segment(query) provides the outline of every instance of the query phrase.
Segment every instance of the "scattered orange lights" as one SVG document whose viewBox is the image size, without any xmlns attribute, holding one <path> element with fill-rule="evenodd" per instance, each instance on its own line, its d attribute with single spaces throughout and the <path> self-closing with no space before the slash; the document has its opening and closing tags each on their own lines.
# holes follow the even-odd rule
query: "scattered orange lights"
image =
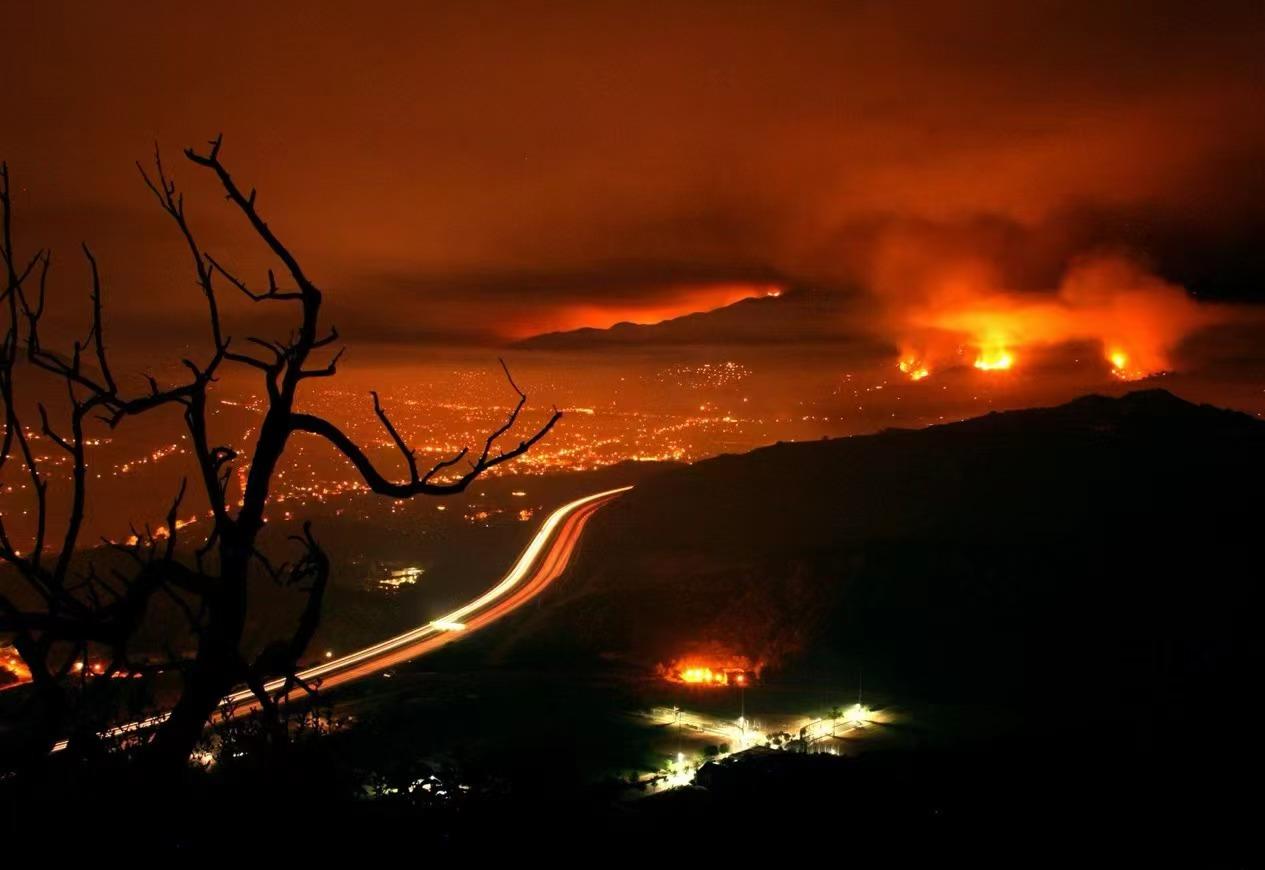
<svg viewBox="0 0 1265 870">
<path fill-rule="evenodd" d="M 91 677 L 107 676 L 112 679 L 141 679 L 145 674 L 140 670 L 130 670 L 123 668 L 111 670 L 107 675 L 105 662 L 101 661 L 89 662 L 86 665 L 84 660 L 80 659 L 73 662 L 71 669 L 73 673 Z"/>
<path fill-rule="evenodd" d="M 171 531 L 167 525 L 161 525 L 154 529 L 149 535 L 149 540 L 154 541 L 165 540 L 170 537 Z M 175 528 L 177 531 L 198 522 L 199 518 L 196 514 L 187 519 L 177 519 L 175 522 Z M 142 542 L 137 535 L 133 534 L 124 539 L 125 546 L 134 546 Z"/>
</svg>

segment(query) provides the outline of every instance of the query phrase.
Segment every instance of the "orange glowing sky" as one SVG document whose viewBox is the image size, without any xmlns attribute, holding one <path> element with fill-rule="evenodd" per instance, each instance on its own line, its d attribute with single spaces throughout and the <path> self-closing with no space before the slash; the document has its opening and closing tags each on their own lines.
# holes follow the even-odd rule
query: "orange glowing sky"
<svg viewBox="0 0 1265 870">
<path fill-rule="evenodd" d="M 1193 329 L 1211 318 L 1173 295 L 1257 301 L 1265 283 L 1259 255 L 1265 188 L 1258 159 L 1265 142 L 1265 83 L 1259 59 L 1265 16 L 1259 3 L 1150 4 L 1133 12 L 1099 3 L 993 2 L 917 4 L 705 3 L 383 3 L 346 9 L 294 3 L 221 3 L 215 16 L 174 4 L 22 4 L 5 12 L 11 47 L 0 59 L 8 99 L 2 151 L 17 179 L 21 245 L 52 244 L 59 252 L 58 292 L 79 292 L 84 272 L 73 253 L 84 238 L 94 243 L 120 311 L 114 331 L 121 339 L 159 323 L 174 342 L 201 325 L 180 247 L 142 189 L 133 166 L 159 141 L 176 164 L 178 149 L 224 131 L 226 161 L 260 192 L 260 207 L 329 291 L 330 315 L 351 343 L 499 342 L 539 331 L 653 321 L 725 304 L 773 285 L 868 296 L 875 303 L 836 327 L 840 333 L 873 332 L 897 347 L 918 343 L 920 330 L 960 331 L 973 341 L 998 328 L 1039 344 L 1068 337 L 1127 343 L 1142 367 L 1161 366 L 1188 315 Z M 242 272 L 267 266 L 207 180 L 176 167 L 202 238 Z M 1139 283 L 1104 302 L 1076 298 L 1077 264 L 1106 250 L 1135 265 Z M 928 287 L 956 281 L 965 262 L 988 276 L 951 312 Z M 1108 331 L 1102 324 L 1124 316 L 1145 324 Z"/>
<path fill-rule="evenodd" d="M 735 284 L 722 283 L 670 288 L 670 298 L 662 301 L 648 300 L 638 302 L 604 303 L 599 299 L 589 303 L 569 303 L 541 313 L 535 317 L 512 324 L 509 335 L 514 338 L 522 338 L 552 331 L 569 330 L 585 327 L 604 329 L 619 323 L 652 324 L 693 313 L 711 311 L 746 299 L 781 296 L 782 288 L 766 284 Z"/>
</svg>

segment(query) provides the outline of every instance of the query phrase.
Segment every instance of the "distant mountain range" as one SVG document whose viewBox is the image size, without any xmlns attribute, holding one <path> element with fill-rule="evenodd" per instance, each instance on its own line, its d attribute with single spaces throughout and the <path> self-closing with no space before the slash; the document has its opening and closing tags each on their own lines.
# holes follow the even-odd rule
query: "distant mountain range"
<svg viewBox="0 0 1265 870">
<path fill-rule="evenodd" d="M 575 351 L 605 348 L 695 345 L 765 345 L 814 342 L 879 343 L 865 337 L 848 335 L 843 328 L 844 323 L 855 322 L 854 310 L 865 302 L 860 296 L 805 289 L 791 289 L 780 295 L 750 298 L 713 310 L 693 313 L 652 324 L 619 323 L 606 329 L 588 328 L 541 334 L 517 342 L 513 347 L 526 350 Z"/>
</svg>

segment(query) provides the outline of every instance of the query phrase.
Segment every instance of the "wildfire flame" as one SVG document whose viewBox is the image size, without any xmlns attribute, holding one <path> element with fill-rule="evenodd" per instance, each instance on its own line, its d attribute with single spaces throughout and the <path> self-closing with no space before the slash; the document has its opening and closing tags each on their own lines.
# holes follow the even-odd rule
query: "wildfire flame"
<svg viewBox="0 0 1265 870">
<path fill-rule="evenodd" d="M 668 681 L 703 687 L 747 686 L 754 677 L 758 676 L 759 666 L 755 666 L 744 656 L 721 656 L 701 659 L 695 658 L 678 660 L 667 666 L 660 666 L 660 672 Z"/>
<path fill-rule="evenodd" d="M 694 667 L 683 670 L 679 675 L 682 682 L 693 684 L 722 685 L 730 685 L 730 674 L 722 670 L 716 670 L 706 667 Z M 734 678 L 735 682 L 746 679 L 740 672 Z"/>
<path fill-rule="evenodd" d="M 958 364 L 965 349 L 973 367 L 986 373 L 1016 369 L 1024 360 L 1061 345 L 1084 343 L 1097 344 L 1114 377 L 1132 381 L 1172 369 L 1171 354 L 1193 331 L 1228 321 L 1232 314 L 1227 306 L 1196 301 L 1181 287 L 1163 280 L 1125 256 L 1101 255 L 1074 260 L 1052 292 L 1019 292 L 1008 289 L 996 270 L 969 263 L 929 264 L 925 278 L 893 310 L 903 347 L 901 370 L 907 375 Z"/>
<path fill-rule="evenodd" d="M 904 358 L 897 364 L 900 371 L 908 376 L 910 380 L 916 382 L 928 377 L 930 373 L 929 369 L 918 360 L 911 358 Z"/>
<path fill-rule="evenodd" d="M 749 678 L 745 670 L 739 669 L 715 669 L 703 666 L 686 668 L 676 673 L 677 681 L 691 685 L 710 687 L 744 686 L 748 684 Z"/>
<path fill-rule="evenodd" d="M 1014 364 L 1014 355 L 1003 347 L 991 347 L 981 349 L 974 363 L 975 368 L 985 371 L 1009 370 Z"/>
<path fill-rule="evenodd" d="M 1121 380 L 1130 381 L 1142 379 L 1156 372 L 1150 372 L 1130 367 L 1130 356 L 1122 350 L 1112 350 L 1106 356 L 1112 367 L 1112 375 Z"/>
<path fill-rule="evenodd" d="M 11 675 L 13 685 L 30 681 L 31 674 L 29 669 L 13 647 L 0 647 L 0 669 Z"/>
</svg>

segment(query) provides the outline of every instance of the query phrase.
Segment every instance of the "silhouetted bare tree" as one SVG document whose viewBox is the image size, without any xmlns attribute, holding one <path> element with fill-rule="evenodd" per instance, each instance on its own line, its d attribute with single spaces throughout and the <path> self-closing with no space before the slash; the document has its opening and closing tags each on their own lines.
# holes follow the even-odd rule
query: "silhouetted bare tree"
<svg viewBox="0 0 1265 870">
<path fill-rule="evenodd" d="M 0 355 L 0 393 L 6 417 L 0 467 L 13 463 L 29 478 L 36 509 L 34 540 L 29 548 L 17 548 L 0 519 L 0 556 L 23 587 L 22 594 L 0 592 L 0 634 L 7 634 L 31 670 L 34 694 L 40 706 L 38 748 L 46 751 L 65 727 L 67 677 L 91 648 L 108 651 L 108 674 L 141 667 L 129 659 L 129 647 L 153 597 L 161 593 L 179 606 L 196 638 L 196 653 L 175 663 L 183 672 L 180 699 L 143 749 L 141 758 L 155 770 L 171 772 L 183 766 L 222 698 L 238 685 L 250 686 L 266 716 L 275 717 L 278 700 L 300 685 L 296 667 L 318 625 L 331 565 L 307 526 L 294 539 L 300 556 L 276 568 L 258 549 L 271 483 L 292 433 L 305 432 L 322 438 L 347 457 L 372 491 L 396 498 L 459 493 L 485 472 L 526 452 L 552 428 L 562 414 L 555 409 L 545 424 L 507 450 L 497 445 L 515 426 L 528 398 L 504 369 L 517 400 L 502 426 L 490 433 L 474 455 L 468 448 L 424 469 L 373 392 L 373 410 L 405 461 L 409 477 L 399 482 L 385 476 L 357 444 L 329 420 L 295 410 L 296 395 L 306 380 L 335 376 L 341 349 L 319 362 L 312 359 L 338 342 L 338 332 L 321 323 L 322 292 L 256 209 L 256 190 L 243 191 L 220 158 L 221 137 L 204 152 L 186 149 L 186 159 L 214 175 L 228 199 L 283 268 L 294 288 L 283 289 L 271 269 L 264 289 L 254 289 L 203 249 L 186 219 L 184 200 L 156 151 L 152 169 L 137 165 L 147 187 L 178 229 L 207 306 L 211 342 L 205 360 L 183 359 L 189 377 L 176 386 L 162 387 L 150 376 L 148 391 L 126 396 L 115 379 L 107 349 L 100 276 L 92 251 L 83 247 L 91 275 L 91 324 L 87 337 L 63 354 L 46 348 L 40 335 L 51 257 L 46 250 L 19 261 L 13 245 L 8 169 L 0 170 L 1 247 L 6 273 L 3 300 L 8 319 Z M 186 495 L 187 481 L 181 481 L 167 518 L 165 538 L 144 530 L 123 551 L 132 567 L 108 578 L 76 565 L 87 495 L 85 423 L 96 417 L 112 428 L 125 419 L 172 406 L 181 409 L 213 522 L 208 536 L 191 557 L 182 558 L 177 547 L 177 512 Z M 69 399 L 69 428 L 58 432 L 43 404 L 38 404 L 41 433 L 70 459 L 72 489 L 64 533 L 55 546 L 48 541 L 48 483 L 21 417 L 16 374 L 25 364 L 61 379 Z M 213 443 L 207 424 L 207 391 L 224 365 L 254 368 L 263 379 L 268 400 L 248 459 L 233 447 Z M 250 658 L 242 645 L 250 580 L 264 576 L 301 590 L 307 598 L 293 633 Z M 217 291 L 226 284 L 259 305 L 293 306 L 297 323 L 286 341 L 249 337 L 246 350 L 223 332 Z M 249 462 L 237 511 L 227 504 L 226 491 L 233 469 Z M 283 689 L 269 693 L 264 685 L 275 678 L 285 679 Z"/>
</svg>

